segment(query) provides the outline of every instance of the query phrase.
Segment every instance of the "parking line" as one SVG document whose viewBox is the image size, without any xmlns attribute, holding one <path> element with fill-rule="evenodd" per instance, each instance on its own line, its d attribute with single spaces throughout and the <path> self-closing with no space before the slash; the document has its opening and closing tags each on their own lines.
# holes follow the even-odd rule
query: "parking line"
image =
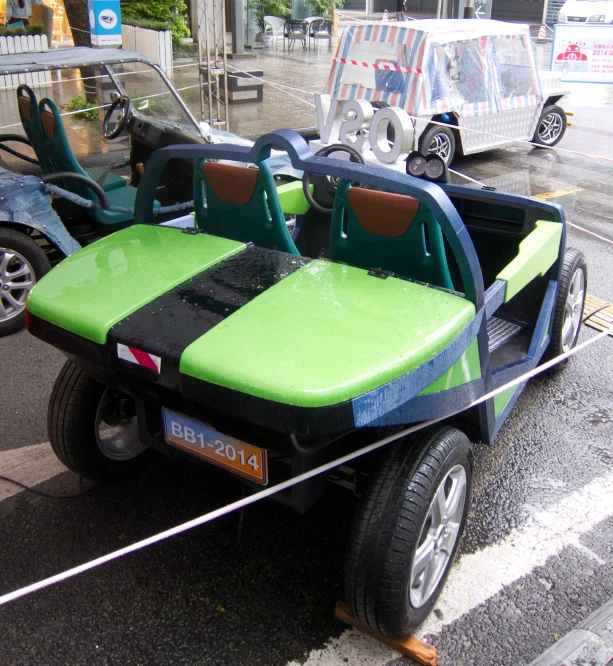
<svg viewBox="0 0 613 666">
<path fill-rule="evenodd" d="M 550 192 L 545 192 L 540 194 L 532 195 L 536 198 L 543 200 L 547 200 L 564 196 L 582 191 L 584 191 L 584 188 L 573 188 L 568 190 L 562 189 L 557 190 Z"/>
<path fill-rule="evenodd" d="M 45 442 L 41 444 L 0 452 L 0 475 L 12 478 L 29 486 L 35 486 L 68 470 L 59 460 L 53 452 L 49 443 Z M 10 483 L 0 480 L 0 502 L 23 491 L 24 489 Z"/>
<path fill-rule="evenodd" d="M 536 567 L 544 565 L 547 559 L 560 553 L 565 547 L 573 545 L 584 551 L 580 537 L 613 514 L 613 504 L 610 493 L 613 486 L 613 472 L 609 472 L 569 495 L 555 505 L 535 515 L 530 523 L 514 530 L 504 539 L 477 552 L 463 556 L 453 568 L 437 605 L 438 618 L 433 612 L 415 634 L 419 637 L 437 634 L 447 625 L 457 620 L 519 579 L 530 574 Z M 325 649 L 312 651 L 304 666 L 340 666 L 347 663 L 383 666 L 399 656 L 396 652 L 353 630 L 348 630 L 337 639 L 331 639 Z M 295 661 L 287 666 L 298 666 Z"/>
</svg>

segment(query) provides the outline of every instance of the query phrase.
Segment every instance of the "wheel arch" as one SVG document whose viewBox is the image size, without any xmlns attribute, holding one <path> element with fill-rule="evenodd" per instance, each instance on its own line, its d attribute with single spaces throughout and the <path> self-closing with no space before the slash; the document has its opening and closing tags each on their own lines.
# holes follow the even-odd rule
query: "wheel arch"
<svg viewBox="0 0 613 666">
<path fill-rule="evenodd" d="M 10 221 L 0 220 L 0 229 L 11 229 L 19 232 L 24 233 L 30 237 L 33 232 L 40 234 L 51 246 L 52 250 L 57 251 L 62 259 L 80 248 L 78 242 L 64 229 L 65 234 L 56 234 L 53 229 L 50 231 L 43 225 L 32 223 L 32 221 L 25 222 L 13 220 Z"/>
<path fill-rule="evenodd" d="M 463 155 L 463 149 L 459 124 L 459 120 L 457 114 L 452 112 L 433 115 L 430 120 L 424 123 L 422 131 L 416 136 L 416 143 L 418 143 L 422 135 L 432 127 L 437 126 L 433 123 L 440 123 L 448 126 L 452 130 L 455 141 L 455 155 Z"/>
</svg>

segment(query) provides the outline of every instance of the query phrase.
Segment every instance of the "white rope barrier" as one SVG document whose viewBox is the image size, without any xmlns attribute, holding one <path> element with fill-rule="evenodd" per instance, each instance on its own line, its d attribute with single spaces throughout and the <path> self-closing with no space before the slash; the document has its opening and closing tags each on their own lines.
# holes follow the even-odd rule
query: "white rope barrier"
<svg viewBox="0 0 613 666">
<path fill-rule="evenodd" d="M 610 334 L 613 334 L 613 325 L 611 327 L 564 353 L 479 398 L 463 408 L 405 429 L 399 432 L 286 481 L 265 489 L 247 497 L 125 547 L 94 559 L 55 575 L 0 596 L 0 606 L 66 580 L 154 544 L 229 514 L 298 484 L 376 450 L 396 440 L 452 417 L 480 404 L 548 370 Z"/>
</svg>

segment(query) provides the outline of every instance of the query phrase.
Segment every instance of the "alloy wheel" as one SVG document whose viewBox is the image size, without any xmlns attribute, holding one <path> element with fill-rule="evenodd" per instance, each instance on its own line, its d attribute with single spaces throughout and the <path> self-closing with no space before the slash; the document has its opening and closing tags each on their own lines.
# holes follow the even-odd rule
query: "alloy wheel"
<svg viewBox="0 0 613 666">
<path fill-rule="evenodd" d="M 540 121 L 538 133 L 539 139 L 546 145 L 553 144 L 563 131 L 563 123 L 562 119 L 558 113 L 552 112 L 544 116 Z"/>
<path fill-rule="evenodd" d="M 427 153 L 436 154 L 442 158 L 447 164 L 451 156 L 451 143 L 449 138 L 446 134 L 443 133 L 434 135 Z"/>
<path fill-rule="evenodd" d="M 36 280 L 34 271 L 31 265 L 24 256 L 12 249 L 0 247 L 0 322 L 8 321 L 22 313 L 25 307 L 27 297 Z"/>
<path fill-rule="evenodd" d="M 467 496 L 467 476 L 463 465 L 455 465 L 445 476 L 439 485 L 430 504 L 413 559 L 410 575 L 410 603 L 415 609 L 423 606 L 434 593 L 449 564 L 459 532 Z"/>
<path fill-rule="evenodd" d="M 568 291 L 564 312 L 564 321 L 562 329 L 562 343 L 563 351 L 566 352 L 571 349 L 575 340 L 581 321 L 581 316 L 585 295 L 585 276 L 582 269 L 578 267 L 573 276 Z"/>
</svg>

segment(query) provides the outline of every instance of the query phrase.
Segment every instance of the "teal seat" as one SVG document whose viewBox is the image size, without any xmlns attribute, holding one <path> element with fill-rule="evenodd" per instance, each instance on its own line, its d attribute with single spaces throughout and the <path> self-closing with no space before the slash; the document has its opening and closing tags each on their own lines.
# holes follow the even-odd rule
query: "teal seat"
<svg viewBox="0 0 613 666">
<path fill-rule="evenodd" d="M 45 174 L 53 172 L 53 165 L 48 155 L 42 131 L 38 103 L 37 99 L 31 88 L 24 84 L 20 84 L 17 89 L 17 97 L 18 109 L 22 125 L 35 153 L 41 169 Z"/>
<path fill-rule="evenodd" d="M 88 175 L 78 162 L 69 144 L 61 118 L 59 110 L 53 102 L 47 99 L 42 99 L 39 104 L 39 109 L 43 139 L 49 155 L 53 164 L 53 172 L 71 172 L 84 175 Z M 132 220 L 134 213 L 122 213 L 91 208 L 85 209 L 88 215 L 97 222 L 104 224 L 116 224 Z M 125 206 L 133 209 L 137 192 L 137 188 L 127 185 L 123 187 L 107 192 L 109 201 L 112 206 Z M 98 198 L 88 186 L 73 180 L 67 180 L 60 183 L 63 188 L 91 201 L 98 202 Z"/>
<path fill-rule="evenodd" d="M 347 181 L 341 181 L 336 192 L 331 224 L 330 253 L 332 259 L 367 269 L 379 268 L 401 276 L 449 289 L 453 289 L 446 258 L 442 232 L 438 223 L 424 204 L 409 196 L 354 187 Z"/>
<path fill-rule="evenodd" d="M 194 202 L 196 226 L 214 235 L 242 242 L 251 242 L 260 247 L 279 250 L 293 254 L 299 254 L 288 231 L 272 175 L 268 166 L 262 161 L 254 168 L 202 160 L 197 160 L 195 165 L 194 184 Z"/>
<path fill-rule="evenodd" d="M 31 138 L 25 125 L 26 133 L 32 143 L 44 173 L 51 173 L 64 170 L 74 171 L 87 176 L 97 182 L 107 167 L 101 166 L 84 169 L 77 160 L 68 141 L 60 112 L 56 105 L 49 99 L 41 100 L 40 104 L 36 107 L 36 98 L 33 92 L 25 85 L 19 86 L 28 97 L 18 95 L 20 114 L 22 109 L 29 102 L 33 118 L 36 114 L 36 121 L 38 125 L 38 131 Z M 116 174 L 110 172 L 105 175 L 103 189 L 108 192 L 127 186 L 126 180 Z M 43 122 L 44 117 L 48 126 L 54 133 L 53 141 L 49 142 L 49 134 Z M 58 166 L 72 164 L 77 168 L 64 169 Z M 27 102 L 20 102 L 23 98 Z"/>
</svg>

